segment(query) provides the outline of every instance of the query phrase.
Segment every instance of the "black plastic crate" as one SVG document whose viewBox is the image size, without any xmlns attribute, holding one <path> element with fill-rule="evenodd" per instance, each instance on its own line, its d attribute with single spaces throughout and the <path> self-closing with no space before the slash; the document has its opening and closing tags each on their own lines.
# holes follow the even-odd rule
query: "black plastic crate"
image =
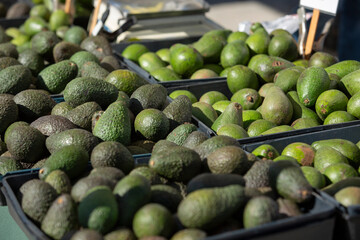
<svg viewBox="0 0 360 240">
<path fill-rule="evenodd" d="M 335 207 L 332 205 L 324 201 L 321 193 L 319 194 L 315 193 L 315 202 L 313 207 L 309 212 L 299 216 L 280 220 L 247 230 L 241 229 L 208 237 L 207 240 L 224 240 L 247 239 L 253 239 L 264 240 L 268 239 L 287 240 L 303 240 L 304 238 L 308 240 L 316 240 L 320 239 L 325 240 L 332 240 L 332 231 L 335 221 Z M 37 170 L 36 172 L 21 174 L 4 178 L 4 185 L 3 190 L 8 202 L 9 212 L 29 239 L 39 239 L 46 240 L 50 238 L 43 233 L 36 224 L 35 224 L 26 216 L 21 207 L 18 196 L 20 186 L 27 181 L 31 179 L 37 178 Z"/>
<path fill-rule="evenodd" d="M 160 49 L 164 48 L 168 48 L 177 43 L 189 44 L 194 42 L 201 37 L 189 37 L 185 38 L 166 40 L 153 40 L 134 42 L 128 43 L 130 42 L 116 44 L 112 44 L 113 50 L 119 57 L 123 65 L 130 70 L 134 71 L 140 76 L 145 79 L 150 83 L 158 83 L 166 87 L 181 86 L 187 84 L 192 84 L 206 82 L 211 82 L 219 80 L 226 80 L 226 77 L 220 77 L 201 79 L 186 79 L 170 81 L 166 81 L 164 82 L 158 81 L 146 71 L 139 66 L 139 65 L 132 61 L 121 56 L 122 51 L 128 46 L 133 43 L 140 43 L 145 45 L 150 51 L 154 52 Z"/>
<path fill-rule="evenodd" d="M 326 130 L 337 129 L 341 129 L 347 127 L 356 126 L 360 126 L 360 120 L 356 120 L 354 121 L 336 124 L 326 125 L 322 125 L 314 127 L 283 132 L 279 133 L 272 134 L 266 135 L 262 135 L 254 137 L 243 138 L 238 140 L 239 144 L 257 143 L 275 139 L 288 137 L 291 138 L 294 136 L 305 134 L 310 134 L 314 132 L 322 132 Z M 190 85 L 177 86 L 167 87 L 168 94 L 176 90 L 187 90 L 193 93 L 198 99 L 205 93 L 209 91 L 217 91 L 221 92 L 225 95 L 230 99 L 232 94 L 228 88 L 226 80 L 219 80 L 219 81 L 199 83 Z"/>
</svg>

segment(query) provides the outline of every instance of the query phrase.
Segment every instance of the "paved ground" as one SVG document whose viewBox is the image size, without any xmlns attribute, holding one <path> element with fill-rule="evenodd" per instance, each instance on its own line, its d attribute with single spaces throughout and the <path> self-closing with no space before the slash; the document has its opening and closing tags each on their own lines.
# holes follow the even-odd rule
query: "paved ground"
<svg viewBox="0 0 360 240">
<path fill-rule="evenodd" d="M 238 23 L 244 21 L 256 22 L 257 21 L 269 21 L 274 20 L 282 16 L 296 12 L 299 2 L 299 0 L 231 0 L 206 0 L 210 5 L 210 11 L 206 14 L 208 18 L 213 20 L 224 27 L 234 31 L 238 30 Z"/>
</svg>

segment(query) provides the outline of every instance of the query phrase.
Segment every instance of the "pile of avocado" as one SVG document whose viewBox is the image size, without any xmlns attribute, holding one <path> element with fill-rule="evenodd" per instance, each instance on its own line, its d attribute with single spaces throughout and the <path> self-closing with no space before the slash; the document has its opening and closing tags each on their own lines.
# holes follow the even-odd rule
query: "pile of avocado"
<svg viewBox="0 0 360 240">
<path fill-rule="evenodd" d="M 116 142 L 101 142 L 90 153 L 80 146 L 74 144 L 60 148 L 53 152 L 39 171 L 39 177 L 25 182 L 20 188 L 22 209 L 31 220 L 38 225 L 45 234 L 54 239 L 103 239 L 107 240 L 118 239 L 169 239 L 173 240 L 188 239 L 204 239 L 208 236 L 219 234 L 237 229 L 248 229 L 281 219 L 300 215 L 312 210 L 314 200 L 313 189 L 306 179 L 299 165 L 291 161 L 279 161 L 263 160 L 241 149 L 239 144 L 235 139 L 225 136 L 216 136 L 212 138 L 199 140 L 198 132 L 172 134 L 171 140 L 161 140 L 154 145 L 153 152 L 148 164 L 135 166 L 133 158 L 121 144 Z M 94 162 L 118 162 L 117 167 L 101 166 L 89 170 L 86 163 L 90 160 Z"/>
<path fill-rule="evenodd" d="M 215 131 L 219 135 L 227 135 L 238 139 L 319 126 L 347 122 L 360 119 L 360 95 L 359 91 L 360 71 L 360 62 L 353 60 L 346 60 L 339 62 L 336 57 L 324 52 L 315 52 L 309 60 L 302 60 L 290 61 L 298 58 L 296 49 L 291 47 L 294 42 L 291 35 L 285 31 L 280 29 L 273 31 L 269 36 L 264 29 L 259 28 L 243 42 L 243 40 L 238 40 L 227 44 L 241 43 L 250 50 L 252 57 L 243 63 L 235 63 L 224 70 L 222 76 L 226 76 L 227 90 L 233 94 L 229 96 L 215 88 L 199 96 L 197 92 L 192 93 L 186 89 L 173 91 L 169 96 L 174 99 L 181 95 L 186 95 L 191 99 L 193 108 L 193 115 Z M 268 47 L 261 50 L 256 50 L 255 44 L 250 44 L 252 38 L 259 39 L 268 38 Z M 283 39 L 289 39 L 289 46 L 281 45 Z M 230 33 L 229 38 L 237 33 L 243 35 L 239 32 Z M 219 30 L 208 32 L 215 35 Z M 286 51 L 296 51 L 292 55 Z M 208 90 L 211 82 L 208 82 L 206 86 Z M 275 46 L 279 47 L 278 51 L 274 51 Z M 231 51 L 235 55 L 240 52 Z M 199 92 L 202 92 L 199 86 Z"/>
<path fill-rule="evenodd" d="M 345 206 L 357 205 L 360 204 L 360 197 L 359 193 L 360 185 L 360 180 L 359 176 L 360 170 L 360 141 L 356 143 L 343 139 L 330 139 L 315 141 L 311 145 L 301 142 L 294 142 L 289 144 L 282 150 L 281 154 L 270 144 L 262 144 L 251 152 L 260 159 L 270 159 L 274 162 L 280 162 L 284 160 L 292 162 L 300 167 L 308 182 L 316 189 L 321 189 L 325 192 L 335 197 L 335 199 Z"/>
</svg>

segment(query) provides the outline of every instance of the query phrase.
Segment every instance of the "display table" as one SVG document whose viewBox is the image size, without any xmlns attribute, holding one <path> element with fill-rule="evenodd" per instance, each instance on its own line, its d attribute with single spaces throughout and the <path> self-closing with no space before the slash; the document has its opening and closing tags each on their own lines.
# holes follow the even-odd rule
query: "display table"
<svg viewBox="0 0 360 240">
<path fill-rule="evenodd" d="M 19 227 L 10 214 L 7 206 L 0 206 L 0 227 L 1 239 L 14 240 L 27 240 L 27 237 Z"/>
</svg>

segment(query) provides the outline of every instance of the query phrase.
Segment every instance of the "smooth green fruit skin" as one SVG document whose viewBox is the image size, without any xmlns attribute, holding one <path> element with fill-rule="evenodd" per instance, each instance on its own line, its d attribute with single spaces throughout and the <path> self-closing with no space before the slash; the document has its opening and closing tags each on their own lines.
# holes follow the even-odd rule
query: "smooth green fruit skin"
<svg viewBox="0 0 360 240">
<path fill-rule="evenodd" d="M 316 101 L 315 106 L 316 113 L 317 113 L 320 118 L 320 119 L 324 121 L 327 116 L 333 112 L 336 111 L 346 110 L 347 105 L 348 103 L 348 99 L 346 95 L 340 91 L 335 89 L 331 89 L 333 90 L 328 90 L 320 94 Z"/>
<path fill-rule="evenodd" d="M 135 235 L 139 238 L 150 236 L 159 236 L 170 237 L 174 230 L 175 225 L 171 213 L 164 206 L 155 203 L 151 203 L 144 206 L 137 211 L 134 217 L 133 222 L 133 227 Z"/>
<path fill-rule="evenodd" d="M 31 17 L 27 19 L 24 24 L 24 30 L 27 35 L 32 36 L 44 30 L 48 29 L 48 25 L 46 21 L 43 19 L 39 17 Z"/>
<path fill-rule="evenodd" d="M 239 185 L 229 185 L 231 186 L 197 190 L 191 193 L 181 202 L 178 208 L 178 217 L 180 221 L 185 227 L 190 228 L 209 229 L 220 224 L 233 214 L 238 209 L 245 205 L 245 196 L 244 187 Z"/>
<path fill-rule="evenodd" d="M 166 67 L 160 67 L 153 70 L 150 73 L 151 77 L 152 76 L 157 80 L 161 82 L 170 81 L 178 80 L 182 78 L 172 70 Z"/>
<path fill-rule="evenodd" d="M 334 56 L 328 53 L 324 52 L 315 52 L 310 58 L 308 64 L 309 62 L 309 66 L 316 66 L 320 67 L 325 68 L 337 63 L 338 61 L 338 59 Z"/>
<path fill-rule="evenodd" d="M 138 62 L 140 56 L 145 53 L 150 51 L 149 50 L 145 45 L 137 43 L 133 43 L 128 46 L 123 50 L 122 55 L 124 57 L 135 62 Z"/>
<path fill-rule="evenodd" d="M 78 207 L 78 216 L 79 222 L 82 227 L 92 229 L 104 234 L 110 231 L 115 225 L 117 221 L 118 217 L 118 208 L 117 203 L 115 197 L 109 188 L 105 186 L 98 186 L 88 191 L 85 197 L 80 203 Z"/>
<path fill-rule="evenodd" d="M 75 44 L 80 45 L 83 40 L 87 37 L 87 34 L 86 30 L 79 26 L 73 26 L 67 30 L 65 34 L 64 39 L 65 41 L 70 42 Z"/>
<path fill-rule="evenodd" d="M 226 43 L 225 39 L 221 36 L 215 35 L 207 35 L 205 34 L 196 42 L 192 45 L 202 56 L 204 60 L 204 63 L 219 63 L 220 61 L 220 55 Z"/>
<path fill-rule="evenodd" d="M 248 47 L 250 50 L 251 55 L 262 54 L 267 54 L 270 41 L 270 37 L 266 31 L 265 29 L 261 28 L 259 29 L 258 29 L 252 34 L 247 38 L 245 42 Z"/>
<path fill-rule="evenodd" d="M 339 62 L 332 65 L 326 68 L 325 67 L 326 72 L 330 74 L 331 73 L 338 75 L 341 79 L 342 78 L 348 74 L 355 71 L 360 69 L 360 62 L 353 60 L 346 60 Z"/>
<path fill-rule="evenodd" d="M 244 110 L 253 110 L 257 109 L 260 105 L 262 101 L 261 97 L 256 90 L 249 88 L 244 88 L 233 94 L 230 101 L 240 103 L 243 109 Z"/>
<path fill-rule="evenodd" d="M 96 123 L 93 132 L 94 136 L 98 137 L 104 141 L 117 141 L 127 146 L 130 142 L 131 132 L 131 123 L 128 109 L 123 103 L 119 102 L 113 102 L 107 109 L 104 113 Z"/>
<path fill-rule="evenodd" d="M 170 240 L 202 240 L 206 238 L 206 232 L 203 231 L 198 229 L 184 229 L 175 233 Z"/>
<path fill-rule="evenodd" d="M 342 139 L 330 139 L 326 140 L 322 140 L 313 142 L 311 145 L 313 147 L 317 150 L 322 147 L 324 146 L 328 146 L 333 148 L 338 151 L 346 157 L 349 161 L 350 165 L 354 166 L 356 168 L 359 166 L 360 162 L 360 149 L 352 142 L 348 140 Z"/>
<path fill-rule="evenodd" d="M 212 106 L 219 116 L 222 113 L 231 102 L 232 101 L 226 100 L 223 100 L 219 101 L 213 104 Z"/>
<path fill-rule="evenodd" d="M 331 113 L 325 118 L 323 125 L 335 124 L 347 122 L 356 120 L 358 119 L 349 113 L 345 111 L 335 111 Z"/>
<path fill-rule="evenodd" d="M 257 196 L 259 197 L 254 197 L 249 200 L 244 208 L 243 219 L 244 228 L 247 229 L 263 225 L 264 224 L 271 222 L 275 220 L 279 217 L 279 207 L 275 200 L 267 196 Z"/>
<path fill-rule="evenodd" d="M 301 129 L 315 127 L 320 125 L 318 121 L 314 119 L 310 118 L 298 118 L 298 119 L 294 121 L 291 125 L 291 127 L 292 127 L 297 130 L 297 129 Z"/>
<path fill-rule="evenodd" d="M 310 166 L 302 166 L 301 169 L 303 172 L 305 177 L 312 187 L 317 188 L 315 189 L 320 189 L 326 186 L 326 180 L 324 176 L 315 168 Z"/>
<path fill-rule="evenodd" d="M 249 125 L 248 129 L 248 133 L 249 137 L 259 136 L 260 135 L 264 132 L 272 128 L 276 127 L 276 124 L 270 121 L 263 119 L 258 119 L 260 120 L 256 120 Z"/>
<path fill-rule="evenodd" d="M 259 54 L 254 56 L 249 60 L 248 67 L 260 76 L 264 81 L 268 83 L 273 82 L 274 77 L 276 73 L 284 69 L 295 66 L 292 62 L 291 62 L 279 57 L 268 56 L 264 54 Z"/>
<path fill-rule="evenodd" d="M 356 205 L 360 204 L 360 188 L 358 187 L 346 187 L 337 192 L 334 196 L 335 199 L 339 202 L 346 207 L 353 206 L 351 205 Z"/>
<path fill-rule="evenodd" d="M 223 126 L 230 123 L 240 125 L 238 126 L 243 126 L 242 113 L 242 109 L 241 105 L 235 102 L 233 102 L 229 104 L 224 111 L 213 123 L 211 127 L 214 131 L 217 131 Z"/>
<path fill-rule="evenodd" d="M 360 92 L 350 98 L 347 105 L 347 112 L 352 115 L 359 119 L 360 119 Z"/>
<path fill-rule="evenodd" d="M 224 146 L 234 145 L 235 146 L 240 146 L 240 144 L 233 138 L 226 136 L 214 136 L 216 137 L 212 137 L 201 143 L 195 150 L 200 156 L 200 157 L 202 160 L 206 159 L 207 156 L 217 149 Z"/>
<path fill-rule="evenodd" d="M 145 53 L 140 56 L 138 61 L 139 61 L 140 66 L 148 72 L 151 72 L 159 68 L 167 66 L 166 65 L 166 63 L 161 60 L 159 56 L 152 52 L 148 52 L 146 53 Z"/>
<path fill-rule="evenodd" d="M 287 96 L 291 103 L 293 107 L 293 114 L 292 121 L 294 121 L 300 118 L 310 118 L 320 123 L 321 121 L 316 112 L 307 107 L 306 108 L 304 104 L 300 102 L 300 100 L 296 91 L 291 91 L 287 93 Z"/>
<path fill-rule="evenodd" d="M 187 90 L 176 90 L 172 92 L 169 95 L 170 98 L 174 99 L 179 96 L 181 95 L 185 95 L 191 100 L 192 104 L 193 104 L 198 101 L 195 95 L 189 91 Z"/>
<path fill-rule="evenodd" d="M 257 120 L 262 119 L 262 117 L 261 113 L 255 110 L 244 110 L 243 113 L 243 125 L 244 129 L 249 129 L 247 128 L 251 125 L 250 124 Z"/>
<path fill-rule="evenodd" d="M 226 124 L 219 128 L 217 132 L 216 131 L 217 135 L 223 135 L 231 137 L 236 139 L 240 139 L 249 137 L 249 136 L 245 129 L 239 125 L 229 123 L 231 124 Z"/>
<path fill-rule="evenodd" d="M 135 133 L 137 133 L 141 136 L 144 137 L 149 140 L 153 141 L 157 141 L 166 137 L 169 131 L 169 121 L 164 113 L 157 109 L 145 109 L 142 111 L 136 116 L 134 124 Z"/>
<path fill-rule="evenodd" d="M 283 70 L 279 72 L 274 76 L 274 80 L 275 86 L 277 86 L 283 90 L 286 93 L 293 90 L 296 90 L 296 87 L 297 81 L 302 71 L 300 70 L 296 67 L 292 67 Z"/>
<path fill-rule="evenodd" d="M 83 148 L 76 146 L 66 146 L 53 153 L 46 161 L 44 167 L 40 169 L 39 174 L 39 179 L 44 179 L 53 171 L 58 169 L 64 171 L 70 178 L 74 178 L 80 175 L 85 169 L 87 165 L 89 160 L 89 156 L 87 152 Z"/>
<path fill-rule="evenodd" d="M 298 55 L 298 51 L 296 42 L 292 36 L 283 34 L 281 35 L 277 35 L 273 37 L 270 41 L 268 49 L 268 52 L 270 56 L 274 56 L 281 57 L 285 59 L 290 61 L 294 61 L 297 57 Z"/>
<path fill-rule="evenodd" d="M 315 105 L 317 99 L 321 93 L 329 89 L 330 84 L 330 80 L 328 74 L 323 68 L 319 67 L 309 67 L 300 74 L 297 84 L 297 92 L 301 103 L 307 107 L 311 107 Z"/>
<path fill-rule="evenodd" d="M 279 125 L 281 126 L 277 126 L 265 131 L 261 133 L 261 135 L 265 135 L 278 133 L 282 132 L 296 130 L 292 127 L 287 125 Z"/>
<path fill-rule="evenodd" d="M 160 58 L 163 61 L 169 63 L 170 59 L 170 49 L 168 48 L 163 48 L 158 50 L 157 49 L 156 53 Z"/>
<path fill-rule="evenodd" d="M 314 163 L 314 167 L 322 173 L 324 173 L 325 169 L 329 166 L 338 163 L 344 163 L 348 164 L 349 163 L 346 157 L 343 155 L 338 151 L 331 147 L 327 146 L 323 146 L 323 147 L 318 148 L 315 154 Z"/>
<path fill-rule="evenodd" d="M 330 181 L 331 183 L 335 183 L 350 177 L 358 177 L 358 174 L 356 170 L 351 166 L 347 164 L 343 163 L 336 163 L 329 166 L 325 169 L 324 174 Z"/>
<path fill-rule="evenodd" d="M 67 84 L 73 79 L 77 76 L 78 69 L 77 65 L 73 62 L 69 60 L 66 60 L 59 62 L 49 66 L 41 71 L 38 76 L 38 86 L 52 93 L 59 93 L 64 90 Z"/>
<path fill-rule="evenodd" d="M 247 65 L 248 62 L 250 58 L 250 52 L 247 46 L 244 41 L 240 40 L 238 40 L 227 44 L 223 49 L 221 53 L 220 60 L 222 67 L 225 68 L 231 67 L 237 65 Z"/>
<path fill-rule="evenodd" d="M 233 94 L 240 90 L 244 88 L 251 88 L 257 90 L 259 87 L 259 83 L 256 74 L 249 68 L 245 66 L 239 65 L 237 65 L 230 68 L 227 68 L 227 84 L 229 89 Z"/>
<path fill-rule="evenodd" d="M 285 94 L 281 89 L 275 86 L 269 89 L 267 95 L 264 100 L 261 106 L 261 112 L 263 119 L 268 120 L 276 124 L 276 125 L 280 125 L 289 124 L 291 120 L 293 112 L 293 107 L 290 101 Z"/>
<path fill-rule="evenodd" d="M 341 78 L 341 82 L 349 93 L 352 96 L 359 92 L 360 90 L 360 70 L 356 70 L 356 71 L 350 73 Z"/>
<path fill-rule="evenodd" d="M 59 10 L 61 9 L 54 11 L 51 15 L 49 21 L 50 30 L 55 31 L 60 27 L 65 25 L 65 26 L 70 24 L 70 16 L 67 14 L 66 14 L 64 10 Z"/>
<path fill-rule="evenodd" d="M 229 43 L 230 43 L 237 40 L 241 40 L 246 41 L 246 39 L 250 36 L 245 32 L 233 32 L 228 36 L 227 41 Z"/>
<path fill-rule="evenodd" d="M 206 125 L 206 126 L 211 127 L 211 126 L 218 117 L 218 115 L 215 110 L 212 106 L 204 102 L 197 102 L 193 104 L 192 105 L 192 114 Z"/>
<path fill-rule="evenodd" d="M 123 91 L 124 92 L 129 96 L 137 89 L 142 86 L 148 83 L 134 72 L 130 71 L 126 69 L 119 69 L 110 73 L 105 79 L 105 81 L 110 83 L 114 85 L 119 91 Z"/>
<path fill-rule="evenodd" d="M 217 102 L 220 101 L 224 100 L 228 100 L 228 99 L 222 92 L 216 91 L 210 91 L 205 93 L 200 97 L 199 102 L 204 102 L 208 104 L 212 105 Z"/>
<path fill-rule="evenodd" d="M 203 59 L 199 52 L 196 50 L 188 46 L 181 44 L 177 44 L 178 46 L 170 49 L 170 63 L 173 69 L 176 73 L 180 75 L 185 75 L 183 76 L 188 77 L 198 69 L 200 69 L 203 65 Z"/>
<path fill-rule="evenodd" d="M 288 145 L 284 148 L 281 154 L 281 155 L 285 155 L 293 157 L 297 159 L 298 163 L 304 166 L 309 166 L 313 165 L 315 154 L 315 149 L 313 148 L 309 145 L 305 143 L 300 142 L 296 142 Z"/>
<path fill-rule="evenodd" d="M 263 144 L 261 145 L 252 151 L 252 155 L 253 154 L 261 159 L 274 159 L 278 157 L 280 155 L 278 151 L 272 146 L 268 144 Z"/>
</svg>

